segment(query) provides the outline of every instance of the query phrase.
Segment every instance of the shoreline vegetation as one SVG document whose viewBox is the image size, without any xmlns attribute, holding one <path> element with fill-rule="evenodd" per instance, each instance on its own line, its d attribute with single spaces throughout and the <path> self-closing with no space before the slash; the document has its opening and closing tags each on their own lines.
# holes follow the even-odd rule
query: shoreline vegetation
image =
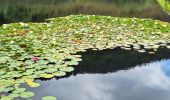
<svg viewBox="0 0 170 100">
<path fill-rule="evenodd" d="M 71 15 L 87 14 L 88 15 L 104 15 L 122 17 L 128 16 L 128 17 L 149 18 L 159 19 L 160 20 L 169 22 L 170 16 L 169 16 L 165 13 L 163 11 L 160 6 L 157 2 L 156 0 L 128 0 L 128 3 L 127 0 L 35 0 L 1 0 L 0 3 L 0 24 L 15 22 L 21 22 L 19 21 L 26 22 L 42 22 L 47 18 L 55 17 L 59 17 Z"/>
<path fill-rule="evenodd" d="M 170 0 L 157 0 L 160 5 L 165 12 L 169 15 L 170 15 Z"/>
<path fill-rule="evenodd" d="M 70 15 L 70 16 L 47 19 L 47 22 L 37 23 L 19 23 L 5 24 L 0 27 L 0 87 L 0 94 L 5 96 L 0 97 L 3 100 L 11 100 L 15 98 L 31 98 L 35 94 L 23 88 L 19 87 L 21 83 L 25 83 L 31 87 L 37 87 L 41 84 L 35 82 L 35 79 L 42 78 L 48 79 L 49 78 L 65 76 L 67 72 L 71 72 L 75 69 L 71 66 L 78 65 L 80 61 L 82 61 L 81 55 L 76 55 L 77 52 L 86 52 L 87 49 L 100 50 L 109 49 L 113 49 L 119 47 L 126 50 L 135 50 L 141 53 L 147 53 L 153 55 L 159 48 L 164 47 L 170 50 L 170 25 L 169 23 L 151 19 L 129 18 L 112 17 L 108 16 L 84 15 Z M 49 98 L 55 98 L 49 96 Z"/>
</svg>

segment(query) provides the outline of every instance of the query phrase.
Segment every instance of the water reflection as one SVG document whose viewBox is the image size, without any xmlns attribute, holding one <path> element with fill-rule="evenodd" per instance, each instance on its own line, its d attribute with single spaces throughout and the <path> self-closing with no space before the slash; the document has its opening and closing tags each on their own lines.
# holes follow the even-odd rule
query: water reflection
<svg viewBox="0 0 170 100">
<path fill-rule="evenodd" d="M 24 21 L 24 22 L 35 21 L 42 21 L 47 18 L 55 17 L 60 16 L 65 16 L 75 14 L 86 14 L 105 15 L 115 16 L 126 17 L 133 17 L 152 18 L 157 19 L 165 21 L 170 21 L 170 16 L 169 16 L 165 13 L 163 11 L 160 6 L 157 2 L 156 0 L 0 0 L 0 22 L 1 24 L 6 23 Z"/>
<path fill-rule="evenodd" d="M 170 0 L 157 0 L 160 5 L 166 13 L 170 15 Z"/>
<path fill-rule="evenodd" d="M 166 75 L 169 77 L 170 77 L 170 61 L 162 63 L 161 67 L 165 74 Z"/>
<path fill-rule="evenodd" d="M 160 47 L 155 54 L 150 54 L 146 52 L 147 53 L 139 53 L 139 52 L 134 50 L 130 51 L 124 50 L 120 48 L 115 48 L 114 50 L 110 49 L 108 49 L 100 51 L 87 50 L 87 52 L 81 53 L 77 53 L 83 56 L 82 57 L 83 61 L 81 62 L 80 62 L 79 66 L 76 66 L 76 68 L 74 72 L 72 73 L 75 75 L 81 73 L 94 73 L 92 74 L 98 73 L 102 74 L 114 72 L 121 70 L 125 70 L 133 68 L 138 65 L 144 64 L 146 63 L 150 63 L 154 61 L 159 61 L 163 59 L 170 59 L 170 50 L 165 47 Z M 107 65 L 107 69 L 106 67 Z"/>
<path fill-rule="evenodd" d="M 41 96 L 50 95 L 57 96 L 59 100 L 169 100 L 170 96 L 169 94 L 170 92 L 170 77 L 166 75 L 166 69 L 163 68 L 167 66 L 167 63 L 169 67 L 170 60 L 163 60 L 159 62 L 154 62 L 138 66 L 137 66 L 133 69 L 128 70 L 124 71 L 125 70 L 117 71 L 116 73 L 100 74 L 79 74 L 75 76 L 70 76 L 70 77 L 57 80 L 53 79 L 49 81 L 36 81 L 42 84 L 39 88 L 35 89 L 29 89 L 37 94 L 34 98 L 35 100 L 39 100 Z"/>
<path fill-rule="evenodd" d="M 170 92 L 170 51 L 164 47 L 160 47 L 157 52 L 153 55 L 146 53 L 140 53 L 136 51 L 128 51 L 117 48 L 113 50 L 109 49 L 101 51 L 96 51 L 88 50 L 84 53 L 79 53 L 82 55 L 83 61 L 77 66 L 75 66 L 75 71 L 66 77 L 64 78 L 59 78 L 48 80 L 37 80 L 37 82 L 41 83 L 41 86 L 37 88 L 30 88 L 24 84 L 23 86 L 28 88 L 28 90 L 35 92 L 36 95 L 33 98 L 33 100 L 39 100 L 43 96 L 50 95 L 58 97 L 59 100 L 169 100 L 170 96 L 169 94 Z"/>
</svg>

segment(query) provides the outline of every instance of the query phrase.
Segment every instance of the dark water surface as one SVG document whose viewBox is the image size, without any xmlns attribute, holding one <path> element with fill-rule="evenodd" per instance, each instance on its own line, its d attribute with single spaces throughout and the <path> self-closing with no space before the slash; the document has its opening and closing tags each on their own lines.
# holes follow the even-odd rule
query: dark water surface
<svg viewBox="0 0 170 100">
<path fill-rule="evenodd" d="M 28 88 L 28 90 L 35 92 L 36 95 L 33 98 L 33 100 L 40 100 L 41 97 L 49 95 L 56 96 L 60 100 L 169 100 L 170 96 L 170 51 L 164 48 L 160 48 L 154 55 L 146 53 L 139 53 L 136 51 L 128 51 L 118 48 L 114 50 L 109 49 L 101 51 L 95 51 L 89 50 L 84 53 L 80 53 L 83 57 L 83 61 L 77 66 L 75 66 L 75 71 L 66 77 L 62 78 L 56 78 L 49 80 L 38 80 L 35 82 L 41 83 L 41 86 L 37 88 L 30 88 L 24 84 L 23 86 Z"/>
<path fill-rule="evenodd" d="M 104 15 L 116 16 L 125 17 L 131 17 L 150 18 L 157 19 L 170 22 L 170 16 L 169 16 L 165 13 L 163 11 L 157 2 L 157 0 L 0 0 L 0 24 L 23 21 L 24 22 L 40 22 L 47 18 L 62 16 L 73 15 L 81 14 Z"/>
</svg>

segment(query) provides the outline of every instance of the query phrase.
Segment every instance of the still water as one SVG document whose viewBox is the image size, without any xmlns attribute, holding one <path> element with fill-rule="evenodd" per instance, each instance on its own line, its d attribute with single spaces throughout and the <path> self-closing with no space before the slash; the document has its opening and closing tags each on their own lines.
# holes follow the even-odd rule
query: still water
<svg viewBox="0 0 170 100">
<path fill-rule="evenodd" d="M 83 57 L 83 61 L 77 66 L 75 66 L 75 71 L 66 77 L 62 78 L 57 78 L 49 80 L 38 80 L 35 82 L 41 83 L 41 86 L 37 88 L 30 88 L 26 85 L 23 85 L 23 87 L 26 87 L 31 91 L 35 92 L 36 95 L 33 98 L 33 100 L 40 100 L 41 97 L 49 95 L 56 96 L 60 100 L 169 100 L 170 96 L 170 50 L 159 49 L 155 55 L 151 55 L 147 53 L 139 53 L 135 51 L 128 51 L 119 49 L 111 50 L 95 51 L 89 50 L 85 53 L 81 53 Z"/>
<path fill-rule="evenodd" d="M 0 0 L 0 24 L 23 21 L 24 22 L 40 22 L 45 20 L 43 19 L 61 16 L 75 15 L 80 14 L 101 15 L 106 15 L 124 17 L 130 17 L 149 18 L 158 19 L 163 21 L 167 21 L 170 22 L 170 16 L 169 16 L 164 12 L 163 11 L 157 1 L 158 0 Z"/>
</svg>

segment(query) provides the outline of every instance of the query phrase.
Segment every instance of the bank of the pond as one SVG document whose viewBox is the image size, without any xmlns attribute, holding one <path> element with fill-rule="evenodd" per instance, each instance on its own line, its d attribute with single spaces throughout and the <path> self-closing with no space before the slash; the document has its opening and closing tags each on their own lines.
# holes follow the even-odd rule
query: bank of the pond
<svg viewBox="0 0 170 100">
<path fill-rule="evenodd" d="M 35 83 L 35 79 L 40 78 L 50 78 L 64 76 L 66 75 L 66 72 L 71 72 L 74 70 L 73 65 L 78 65 L 78 62 L 82 60 L 81 55 L 73 55 L 76 53 L 82 51 L 86 51 L 86 49 L 92 48 L 95 50 L 101 50 L 109 48 L 121 47 L 123 49 L 127 50 L 131 50 L 132 48 L 141 53 L 146 52 L 150 54 L 154 54 L 160 46 L 164 46 L 166 48 L 170 49 L 170 24 L 165 22 L 149 19 L 127 18 L 122 18 L 106 16 L 78 15 L 72 15 L 72 16 L 53 18 L 48 20 L 48 22 L 40 23 L 20 23 L 6 24 L 0 27 L 0 69 L 1 67 L 0 76 L 0 93 L 5 93 L 9 92 L 9 94 L 0 98 L 3 100 L 18 98 L 30 98 L 35 94 L 28 91 L 24 88 L 19 87 L 21 83 L 25 83 L 32 87 L 37 87 L 41 84 Z"/>
<path fill-rule="evenodd" d="M 96 15 L 116 16 L 117 17 L 130 17 L 145 18 L 149 18 L 158 19 L 164 21 L 170 22 L 170 16 L 169 16 L 164 12 L 163 11 L 156 0 L 118 0 L 120 1 L 114 0 L 0 0 L 0 24 L 1 24 L 24 21 L 22 22 L 43 22 L 45 18 L 59 17 L 63 16 L 84 14 L 91 15 L 91 14 Z"/>
</svg>

